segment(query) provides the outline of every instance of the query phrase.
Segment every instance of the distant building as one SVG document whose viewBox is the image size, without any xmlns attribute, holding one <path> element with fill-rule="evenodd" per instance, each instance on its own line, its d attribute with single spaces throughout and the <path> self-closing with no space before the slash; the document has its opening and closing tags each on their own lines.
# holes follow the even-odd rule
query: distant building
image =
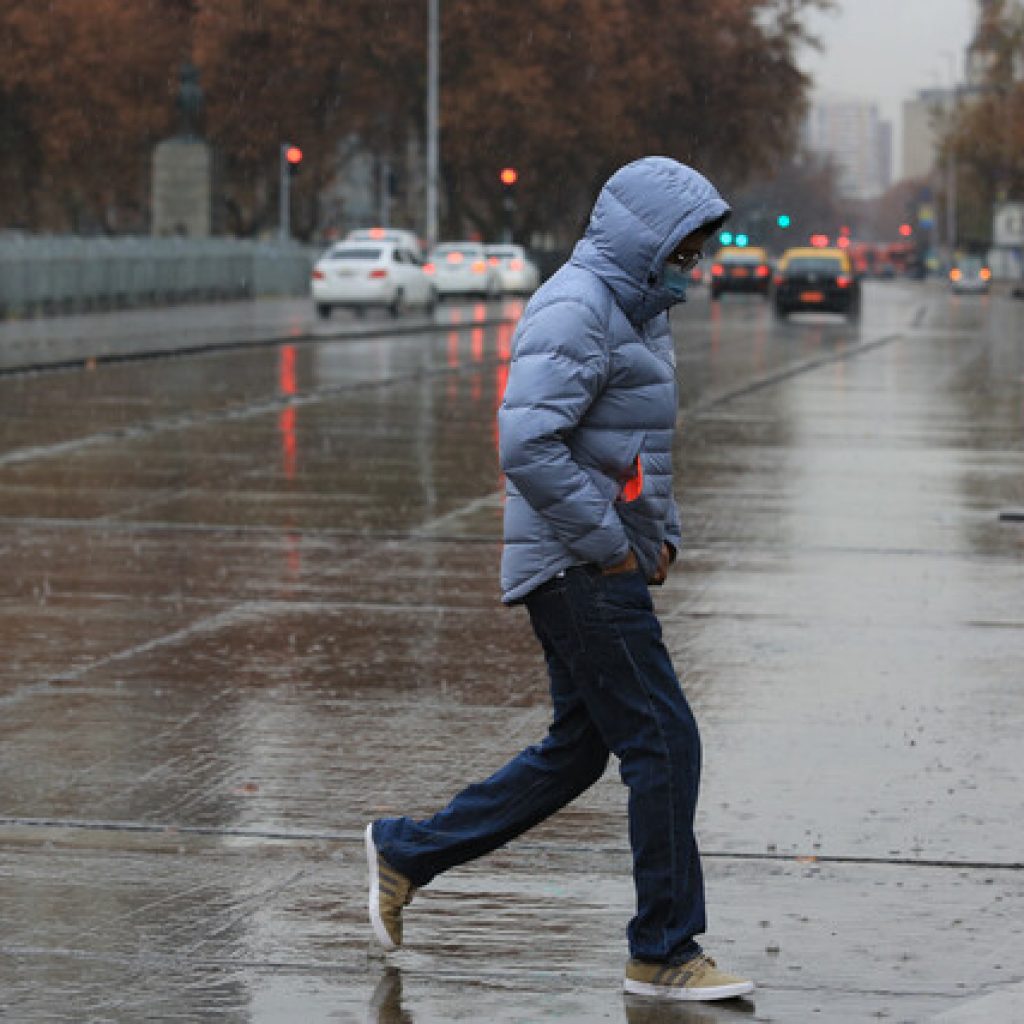
<svg viewBox="0 0 1024 1024">
<path fill-rule="evenodd" d="M 942 131 L 956 100 L 956 91 L 949 89 L 932 88 L 920 91 L 915 98 L 902 102 L 903 131 L 902 152 L 903 177 L 907 179 L 925 178 L 933 172 L 938 161 L 939 145 Z"/>
<path fill-rule="evenodd" d="M 880 118 L 877 104 L 859 100 L 826 98 L 814 103 L 805 122 L 805 141 L 808 149 L 830 158 L 839 171 L 841 188 L 850 198 L 871 199 L 883 193 L 892 183 L 892 125 Z"/>
</svg>

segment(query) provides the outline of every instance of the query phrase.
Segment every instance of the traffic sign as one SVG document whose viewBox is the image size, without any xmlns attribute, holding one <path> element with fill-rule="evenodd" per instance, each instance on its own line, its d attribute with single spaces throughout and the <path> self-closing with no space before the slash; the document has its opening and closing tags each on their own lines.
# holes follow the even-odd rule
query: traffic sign
<svg viewBox="0 0 1024 1024">
<path fill-rule="evenodd" d="M 996 246 L 1005 247 L 1015 247 L 1024 246 L 1024 203 L 1006 203 L 998 205 L 994 208 L 993 225 L 993 241 Z"/>
</svg>

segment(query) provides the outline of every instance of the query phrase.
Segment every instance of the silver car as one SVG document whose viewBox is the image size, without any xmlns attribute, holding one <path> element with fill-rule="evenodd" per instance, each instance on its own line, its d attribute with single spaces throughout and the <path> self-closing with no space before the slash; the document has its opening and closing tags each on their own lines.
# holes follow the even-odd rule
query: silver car
<svg viewBox="0 0 1024 1024">
<path fill-rule="evenodd" d="M 522 246 L 511 244 L 494 244 L 485 246 L 488 262 L 498 269 L 503 292 L 509 294 L 528 295 L 535 291 L 539 284 L 540 275 L 538 267 L 530 260 Z"/>
<path fill-rule="evenodd" d="M 991 271 L 980 257 L 969 256 L 958 259 L 949 272 L 950 289 L 955 293 L 977 293 L 984 294 L 990 291 Z"/>
<path fill-rule="evenodd" d="M 438 296 L 476 296 L 484 298 L 494 298 L 500 296 L 502 289 L 498 268 L 489 264 L 483 244 L 475 242 L 452 242 L 439 245 L 431 252 L 426 268 L 427 273 L 432 277 Z"/>
</svg>

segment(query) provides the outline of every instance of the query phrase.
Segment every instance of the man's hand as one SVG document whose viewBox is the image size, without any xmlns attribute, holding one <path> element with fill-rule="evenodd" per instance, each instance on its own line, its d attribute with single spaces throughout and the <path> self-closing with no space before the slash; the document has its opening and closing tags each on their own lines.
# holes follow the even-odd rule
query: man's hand
<svg viewBox="0 0 1024 1024">
<path fill-rule="evenodd" d="M 660 554 L 657 568 L 654 574 L 647 580 L 650 585 L 661 585 L 666 581 L 672 559 L 672 549 L 667 543 L 663 543 Z"/>
<path fill-rule="evenodd" d="M 607 575 L 613 575 L 637 571 L 638 563 L 635 554 L 631 548 L 626 557 L 621 561 L 602 568 L 602 574 Z"/>
</svg>

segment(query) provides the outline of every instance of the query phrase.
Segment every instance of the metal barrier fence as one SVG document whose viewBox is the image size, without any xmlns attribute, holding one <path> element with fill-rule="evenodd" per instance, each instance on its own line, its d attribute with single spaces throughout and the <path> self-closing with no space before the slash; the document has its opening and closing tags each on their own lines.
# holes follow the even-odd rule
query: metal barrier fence
<svg viewBox="0 0 1024 1024">
<path fill-rule="evenodd" d="M 138 237 L 90 238 L 52 236 L 14 236 L 0 238 L 0 316 L 152 306 L 174 303 L 274 295 L 308 295 L 311 269 L 320 252 L 299 245 L 220 238 L 199 240 Z"/>
</svg>

